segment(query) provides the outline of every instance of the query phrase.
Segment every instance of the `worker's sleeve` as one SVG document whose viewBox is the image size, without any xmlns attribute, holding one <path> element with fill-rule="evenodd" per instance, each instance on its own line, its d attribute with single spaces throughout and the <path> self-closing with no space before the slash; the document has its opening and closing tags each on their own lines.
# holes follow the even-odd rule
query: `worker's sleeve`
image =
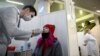
<svg viewBox="0 0 100 56">
<path fill-rule="evenodd" d="M 9 8 L 3 13 L 2 18 L 2 20 L 7 32 L 8 32 L 9 36 L 12 37 L 24 39 L 29 39 L 31 37 L 32 31 L 26 31 L 18 28 L 17 26 L 17 22 L 16 21 L 18 16 L 17 11 L 13 8 Z"/>
<path fill-rule="evenodd" d="M 86 35 L 84 37 L 84 45 L 87 45 L 88 39 Z"/>
<path fill-rule="evenodd" d="M 88 34 L 87 33 L 84 37 L 84 42 L 87 46 L 87 44 L 90 39 L 90 35 Z"/>
</svg>

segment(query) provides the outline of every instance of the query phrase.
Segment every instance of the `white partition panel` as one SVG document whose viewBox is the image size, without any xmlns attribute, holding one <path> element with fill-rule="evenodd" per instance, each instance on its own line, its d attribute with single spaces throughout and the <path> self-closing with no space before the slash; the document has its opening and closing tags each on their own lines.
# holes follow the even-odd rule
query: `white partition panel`
<svg viewBox="0 0 100 56">
<path fill-rule="evenodd" d="M 67 40 L 68 36 L 67 33 L 68 35 L 67 31 L 68 33 L 67 29 L 66 16 L 65 11 L 63 10 L 61 11 L 60 11 L 52 13 L 42 16 L 35 17 L 34 19 L 28 22 L 26 22 L 22 21 L 21 28 L 26 30 L 30 30 L 38 28 L 42 29 L 45 24 L 54 24 L 56 26 L 55 35 L 57 37 L 61 44 L 63 52 L 63 56 L 68 56 L 68 51 L 67 46 L 68 40 L 67 42 L 68 38 Z M 38 39 L 39 38 L 34 37 L 32 38 L 31 38 L 29 42 L 31 42 L 33 48 L 34 46 L 35 48 L 36 43 Z"/>
<path fill-rule="evenodd" d="M 65 56 L 69 55 L 66 53 L 68 53 L 67 46 L 67 42 L 68 38 L 67 40 L 68 34 L 67 36 L 68 32 L 67 34 L 67 29 L 66 16 L 65 11 L 58 11 L 60 12 L 55 12 L 42 17 L 41 20 L 41 27 L 42 29 L 43 25 L 48 24 L 54 24 L 56 26 L 55 35 L 56 37 L 57 35 L 59 42 L 60 40 L 61 46 L 62 44 L 63 55 Z"/>
</svg>

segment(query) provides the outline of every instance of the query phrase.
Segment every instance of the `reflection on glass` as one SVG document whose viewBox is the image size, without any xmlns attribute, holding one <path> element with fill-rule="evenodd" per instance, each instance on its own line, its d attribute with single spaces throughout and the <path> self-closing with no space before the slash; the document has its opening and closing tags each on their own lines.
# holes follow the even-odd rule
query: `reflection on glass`
<svg viewBox="0 0 100 56">
<path fill-rule="evenodd" d="M 50 12 L 59 11 L 60 10 L 64 10 L 64 3 L 59 3 L 55 2 L 51 4 L 50 8 Z"/>
</svg>

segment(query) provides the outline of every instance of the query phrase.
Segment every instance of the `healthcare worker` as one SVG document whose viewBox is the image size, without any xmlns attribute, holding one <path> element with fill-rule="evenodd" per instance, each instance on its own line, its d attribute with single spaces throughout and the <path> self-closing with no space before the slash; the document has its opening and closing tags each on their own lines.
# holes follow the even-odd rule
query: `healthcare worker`
<svg viewBox="0 0 100 56">
<path fill-rule="evenodd" d="M 11 42 L 11 37 L 14 37 L 16 39 L 23 40 L 27 40 L 32 36 L 34 36 L 34 33 L 38 34 L 41 32 L 39 30 L 27 31 L 17 28 L 19 27 L 20 20 L 21 18 L 25 20 L 26 21 L 28 21 L 32 19 L 32 17 L 37 15 L 37 13 L 34 7 L 30 5 L 26 5 L 28 6 L 24 6 L 20 12 L 18 12 L 17 8 L 13 6 L 4 7 L 0 8 L 0 56 L 5 56 L 6 51 L 7 47 Z"/>
<path fill-rule="evenodd" d="M 91 56 L 99 56 L 99 51 L 97 43 L 97 41 L 93 35 L 92 35 L 90 30 L 95 26 L 96 25 L 94 25 L 89 22 L 88 21 L 89 25 L 86 27 L 85 31 L 84 42 L 85 44 L 83 45 L 87 47 L 87 50 L 88 54 L 86 55 Z"/>
</svg>

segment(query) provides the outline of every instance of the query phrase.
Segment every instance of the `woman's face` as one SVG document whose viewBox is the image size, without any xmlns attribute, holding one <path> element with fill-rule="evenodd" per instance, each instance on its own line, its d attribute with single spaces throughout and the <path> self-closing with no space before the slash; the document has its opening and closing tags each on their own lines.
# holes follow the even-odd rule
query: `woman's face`
<svg viewBox="0 0 100 56">
<path fill-rule="evenodd" d="M 48 33 L 49 32 L 49 28 L 48 27 L 44 27 L 43 30 L 44 33 Z"/>
<path fill-rule="evenodd" d="M 45 27 L 43 29 L 42 37 L 43 39 L 47 39 L 49 35 L 49 28 Z"/>
</svg>

